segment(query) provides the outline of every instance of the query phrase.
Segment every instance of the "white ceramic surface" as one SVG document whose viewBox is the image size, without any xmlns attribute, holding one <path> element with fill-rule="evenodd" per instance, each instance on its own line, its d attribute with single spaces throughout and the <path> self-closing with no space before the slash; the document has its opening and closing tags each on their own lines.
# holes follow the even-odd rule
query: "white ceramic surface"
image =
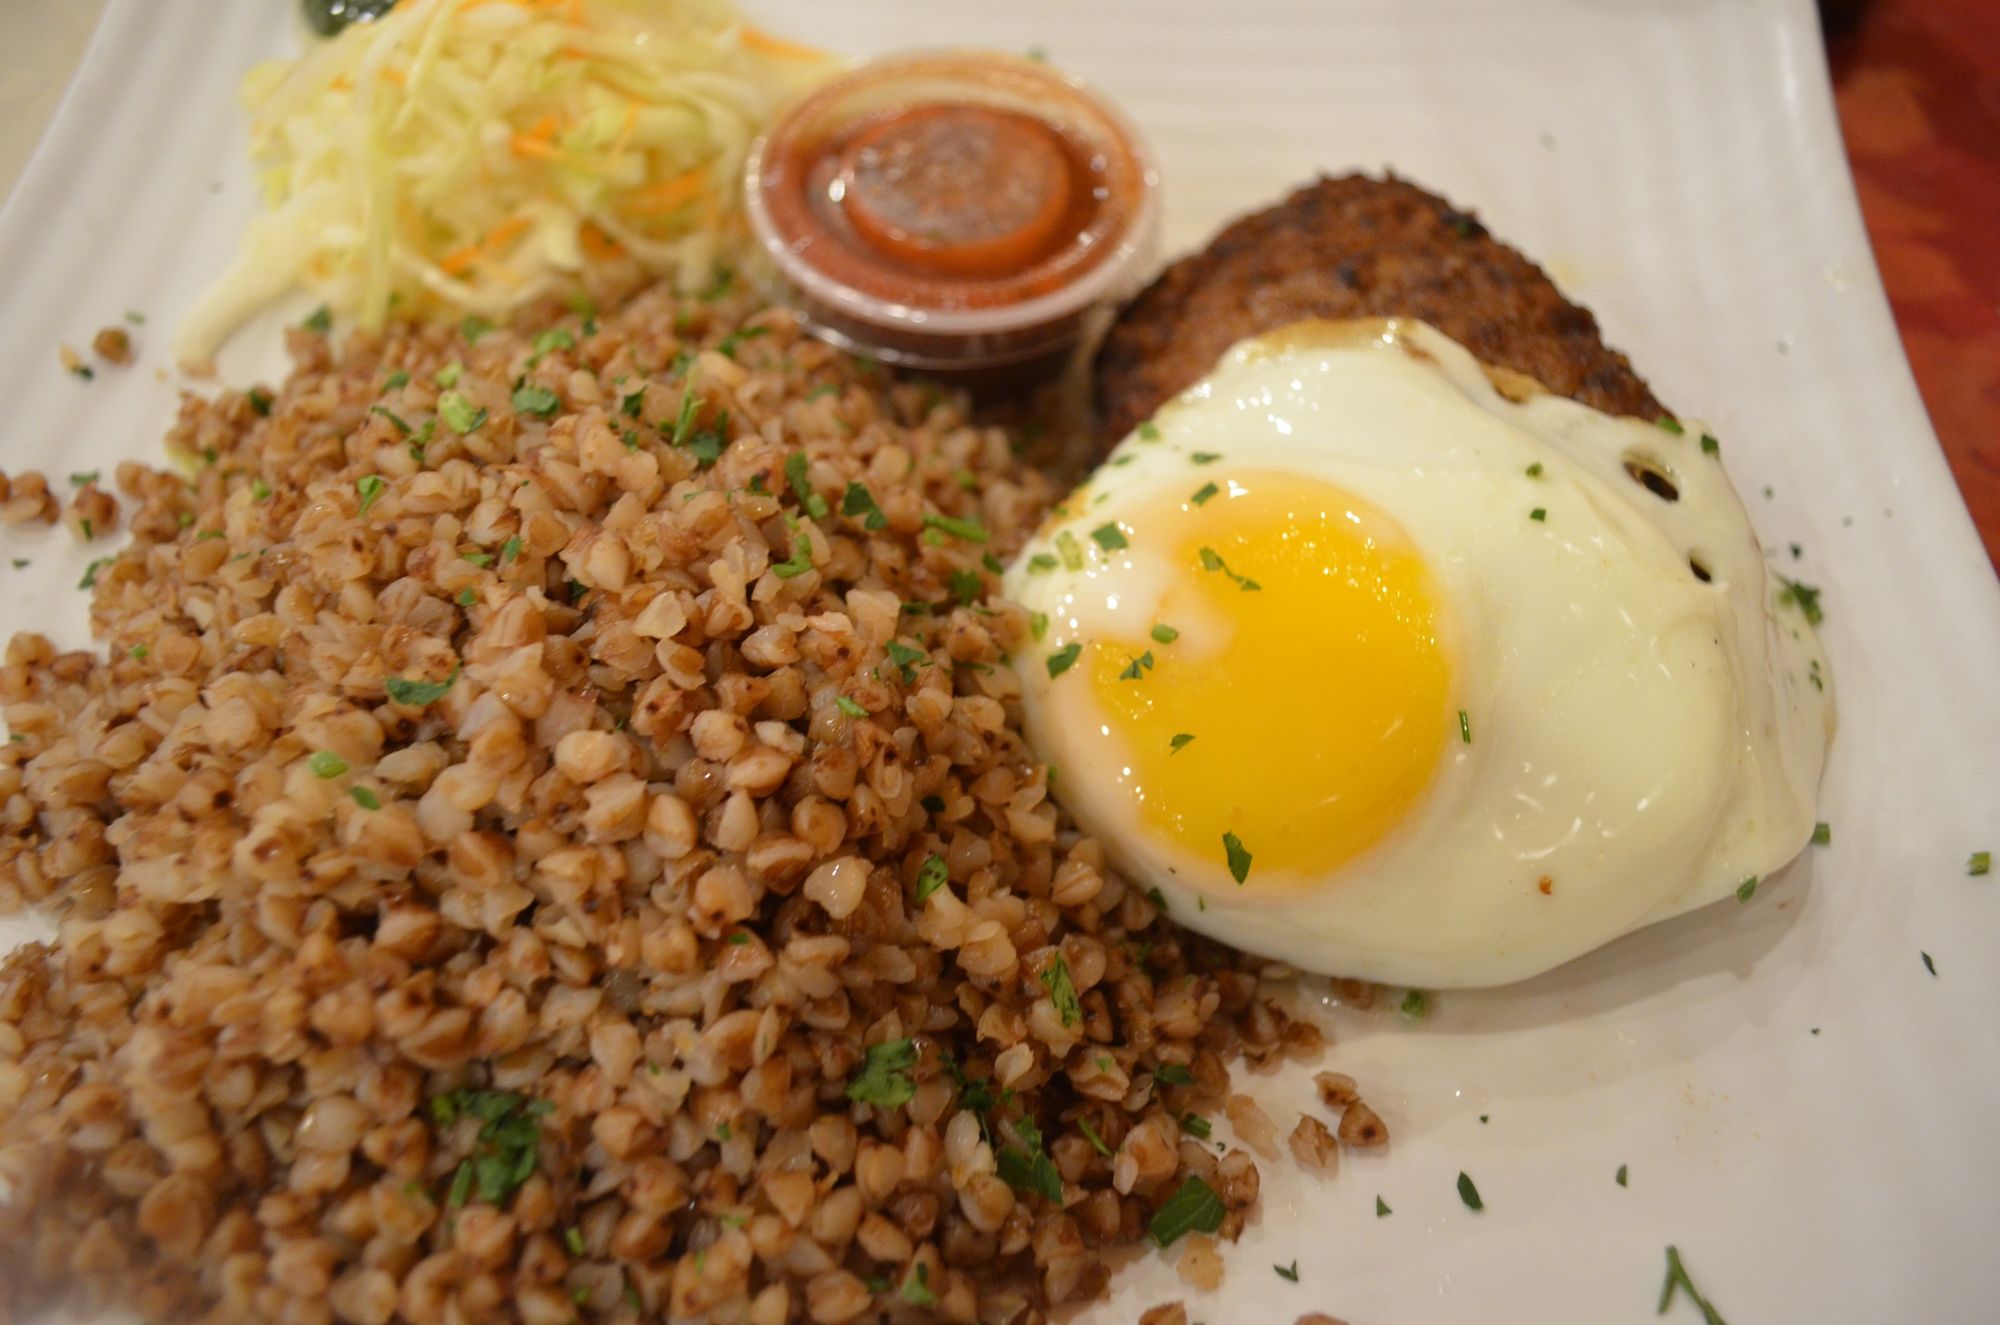
<svg viewBox="0 0 2000 1325">
<path fill-rule="evenodd" d="M 1968 879 L 1967 854 L 2000 847 L 2000 598 L 1910 380 L 1871 260 L 1833 117 L 1812 7 L 1806 0 L 1246 0 L 949 0 L 750 0 L 768 26 L 855 53 L 943 42 L 1044 50 L 1125 104 L 1160 151 L 1171 250 L 1320 170 L 1390 166 L 1478 210 L 1498 234 L 1543 260 L 1678 410 L 1710 422 L 1763 535 L 1789 573 L 1822 586 L 1842 724 L 1824 794 L 1834 840 L 1756 892 L 1634 937 L 1524 987 L 1441 998 L 1427 1022 L 1338 1014 L 1333 1064 L 1359 1077 L 1396 1134 L 1387 1153 L 1351 1159 L 1331 1183 L 1266 1163 L 1263 1210 L 1213 1297 L 1188 1293 L 1161 1256 L 1140 1256 L 1088 1322 L 1122 1321 L 1171 1296 L 1207 1323 L 1288 1322 L 1309 1309 L 1376 1323 L 1650 1320 L 1669 1242 L 1731 1322 L 1992 1321 L 2000 1294 L 2000 875 Z M 167 329 L 225 259 L 252 202 L 233 87 L 243 67 L 296 41 L 290 0 L 114 0 L 63 107 L 0 221 L 0 467 L 64 474 L 155 454 L 177 389 L 165 370 Z M 0 625 L 85 640 L 84 554 L 60 532 L 8 533 L 0 577 Z M 140 364 L 79 383 L 55 357 L 131 309 L 145 313 Z M 1283 1130 L 1310 1098 L 1305 1071 L 1255 1082 Z M 232 375 L 278 366 L 268 333 L 224 358 Z M 1453 1186 L 1461 1169 L 1476 1179 L 1486 1210 L 1466 1210 Z M 1300 1283 L 1272 1272 L 1297 1258 Z"/>
</svg>

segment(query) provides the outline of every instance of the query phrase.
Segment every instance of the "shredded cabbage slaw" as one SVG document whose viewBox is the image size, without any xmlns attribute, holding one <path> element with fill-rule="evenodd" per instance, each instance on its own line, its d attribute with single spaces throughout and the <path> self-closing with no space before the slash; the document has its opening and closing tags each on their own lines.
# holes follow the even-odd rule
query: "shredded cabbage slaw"
<svg viewBox="0 0 2000 1325">
<path fill-rule="evenodd" d="M 499 320 L 531 300 L 573 288 L 586 259 L 628 256 L 647 271 L 691 287 L 708 279 L 738 221 L 741 167 L 751 142 L 776 106 L 835 66 L 826 56 L 743 25 L 727 0 L 403 0 L 378 20 L 355 24 L 296 60 L 259 64 L 246 76 L 241 94 L 251 114 L 250 156 L 260 172 L 266 210 L 251 223 L 233 265 L 205 294 L 178 330 L 175 348 L 185 361 L 206 360 L 256 310 L 298 286 L 366 328 L 379 329 L 390 315 L 447 310 Z"/>
</svg>

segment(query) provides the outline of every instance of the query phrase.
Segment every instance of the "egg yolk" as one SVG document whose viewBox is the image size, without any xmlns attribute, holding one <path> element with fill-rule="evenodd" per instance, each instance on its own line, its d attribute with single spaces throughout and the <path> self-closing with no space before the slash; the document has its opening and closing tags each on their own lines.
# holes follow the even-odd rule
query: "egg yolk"
<svg viewBox="0 0 2000 1325">
<path fill-rule="evenodd" d="M 1191 853 L 1238 869 L 1248 854 L 1247 887 L 1269 892 L 1301 887 L 1366 850 L 1398 826 L 1428 785 L 1456 720 L 1447 712 L 1452 678 L 1429 571 L 1409 537 L 1384 513 L 1336 486 L 1270 472 L 1217 479 L 1214 495 L 1162 511 L 1135 512 L 1128 547 L 1111 556 L 1138 559 L 1156 538 L 1171 561 L 1171 579 L 1146 638 L 1086 641 L 1084 660 L 1107 736 L 1118 739 L 1124 776 L 1149 826 Z"/>
</svg>

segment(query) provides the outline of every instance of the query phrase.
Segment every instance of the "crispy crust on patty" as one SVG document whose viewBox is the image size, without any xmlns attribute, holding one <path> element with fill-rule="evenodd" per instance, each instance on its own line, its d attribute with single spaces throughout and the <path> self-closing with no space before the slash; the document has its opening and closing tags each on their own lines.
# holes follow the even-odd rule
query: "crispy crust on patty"
<svg viewBox="0 0 2000 1325">
<path fill-rule="evenodd" d="M 1565 299 L 1552 280 L 1520 252 L 1493 238 L 1474 216 L 1405 180 L 1353 175 L 1322 178 L 1274 206 L 1231 223 L 1203 250 L 1171 265 L 1119 315 L 1094 360 L 1094 385 L 1103 444 L 1108 447 L 1205 374 L 1232 343 L 1259 332 L 1306 318 L 1413 317 L 1429 322 L 1489 365 L 1525 374 L 1553 391 L 1610 413 L 1656 419 L 1667 413 L 1623 354 L 1604 345 L 1592 313 Z"/>
</svg>

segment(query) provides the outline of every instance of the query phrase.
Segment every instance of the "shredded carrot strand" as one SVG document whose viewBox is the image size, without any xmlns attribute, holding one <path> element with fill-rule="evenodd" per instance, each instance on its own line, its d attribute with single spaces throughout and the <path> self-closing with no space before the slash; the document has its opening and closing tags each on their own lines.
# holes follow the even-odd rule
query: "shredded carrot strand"
<svg viewBox="0 0 2000 1325">
<path fill-rule="evenodd" d="M 624 122 L 620 132 L 611 149 L 611 155 L 615 157 L 623 154 L 628 146 L 639 117 L 640 107 L 637 101 L 628 101 Z"/>
<path fill-rule="evenodd" d="M 500 223 L 480 239 L 440 257 L 438 266 L 449 275 L 461 275 L 485 256 L 502 248 L 528 228 L 527 218 L 516 216 Z"/>
<path fill-rule="evenodd" d="M 773 36 L 752 25 L 745 24 L 740 31 L 740 40 L 744 46 L 761 54 L 779 58 L 806 60 L 822 60 L 828 58 L 825 52 L 817 48 Z"/>
<path fill-rule="evenodd" d="M 707 190 L 709 173 L 706 166 L 698 166 L 680 175 L 642 187 L 628 195 L 621 209 L 633 215 L 651 215 L 673 211 L 703 194 Z"/>
<path fill-rule="evenodd" d="M 607 260 L 620 256 L 624 253 L 623 246 L 605 234 L 594 224 L 587 223 L 580 229 L 579 236 L 581 245 L 587 254 L 594 259 Z"/>
<path fill-rule="evenodd" d="M 548 141 L 516 133 L 510 140 L 511 148 L 516 155 L 547 160 L 559 159 L 562 154 L 560 149 Z"/>
</svg>

